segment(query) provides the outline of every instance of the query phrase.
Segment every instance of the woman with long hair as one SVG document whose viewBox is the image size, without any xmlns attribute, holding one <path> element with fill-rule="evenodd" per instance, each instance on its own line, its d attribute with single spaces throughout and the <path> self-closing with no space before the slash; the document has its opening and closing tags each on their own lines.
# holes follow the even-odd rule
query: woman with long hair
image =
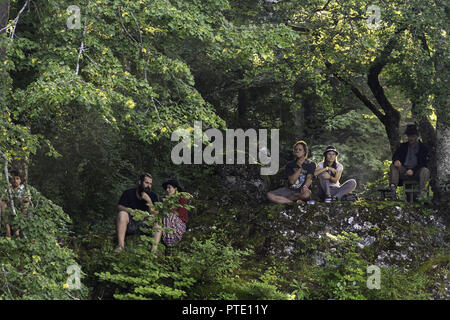
<svg viewBox="0 0 450 320">
<path fill-rule="evenodd" d="M 274 203 L 303 203 L 309 199 L 311 194 L 311 188 L 313 177 L 316 167 L 315 163 L 308 160 L 308 146 L 306 142 L 301 140 L 296 142 L 293 146 L 293 151 L 294 159 L 286 164 L 285 171 L 285 175 L 287 179 L 287 186 L 276 189 L 267 193 L 267 198 Z"/>
<path fill-rule="evenodd" d="M 319 163 L 315 170 L 314 175 L 319 178 L 322 197 L 326 202 L 330 202 L 334 200 L 340 200 L 345 195 L 353 191 L 357 185 L 355 179 L 350 179 L 346 181 L 341 185 L 339 182 L 343 171 L 343 165 L 337 161 L 338 152 L 334 146 L 328 146 L 323 154 L 324 156 L 323 161 Z"/>
</svg>

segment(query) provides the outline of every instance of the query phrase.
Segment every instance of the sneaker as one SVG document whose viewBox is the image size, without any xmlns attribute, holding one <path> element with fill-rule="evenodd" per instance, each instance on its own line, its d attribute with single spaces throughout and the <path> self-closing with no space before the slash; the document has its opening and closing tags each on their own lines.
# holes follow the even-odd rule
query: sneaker
<svg viewBox="0 0 450 320">
<path fill-rule="evenodd" d="M 331 203 L 332 201 L 332 197 L 331 196 L 327 196 L 324 201 L 326 202 L 324 203 Z"/>
</svg>

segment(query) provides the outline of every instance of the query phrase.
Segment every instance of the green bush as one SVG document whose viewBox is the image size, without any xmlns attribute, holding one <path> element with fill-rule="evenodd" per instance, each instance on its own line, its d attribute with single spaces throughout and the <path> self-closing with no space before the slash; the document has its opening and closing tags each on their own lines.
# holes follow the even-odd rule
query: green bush
<svg viewBox="0 0 450 320">
<path fill-rule="evenodd" d="M 328 234 L 331 244 L 329 252 L 325 254 L 326 262 L 324 267 L 316 268 L 310 265 L 313 283 L 311 287 L 316 289 L 311 291 L 313 299 L 351 300 L 406 299 L 428 299 L 431 295 L 427 290 L 430 284 L 427 277 L 414 270 L 406 271 L 401 268 L 396 266 L 384 267 L 380 267 L 380 285 L 379 289 L 374 288 L 370 289 L 367 283 L 369 275 L 367 268 L 373 264 L 365 258 L 358 249 L 356 243 L 361 240 L 356 234 L 344 232 L 336 236 Z M 305 286 L 300 289 L 307 289 Z"/>
<path fill-rule="evenodd" d="M 144 235 L 140 237 L 140 241 L 133 246 L 127 245 L 128 249 L 119 255 L 113 256 L 110 270 L 97 273 L 100 280 L 114 286 L 115 293 L 113 298 L 120 299 L 240 299 L 286 299 L 287 295 L 279 292 L 275 286 L 264 281 L 241 279 L 236 273 L 240 268 L 244 258 L 252 253 L 251 249 L 243 250 L 236 249 L 219 241 L 214 233 L 212 237 L 201 241 L 193 238 L 191 242 L 178 250 L 172 249 L 171 254 L 163 257 L 151 253 L 152 238 Z"/>
<path fill-rule="evenodd" d="M 160 258 L 151 253 L 152 241 L 151 237 L 145 236 L 141 236 L 141 241 L 133 246 L 130 242 L 126 249 L 119 255 L 110 256 L 111 262 L 110 267 L 107 271 L 96 273 L 103 286 L 112 286 L 114 293 L 113 297 L 122 300 L 166 299 L 179 299 L 186 296 L 185 290 L 192 285 L 195 280 L 188 273 L 184 265 L 179 265 L 177 259 L 172 257 Z"/>
<path fill-rule="evenodd" d="M 9 238 L 0 237 L 0 299 L 82 299 L 87 297 L 87 288 L 80 282 L 72 282 L 79 274 L 81 280 L 83 275 L 75 260 L 75 255 L 71 249 L 61 246 L 68 234 L 68 225 L 71 221 L 61 208 L 44 197 L 33 188 L 29 186 L 32 202 L 28 210 L 28 217 L 21 213 L 19 202 L 17 202 L 19 209 L 15 217 L 11 213 L 11 209 L 6 210 L 10 224 L 21 230 L 23 235 Z M 2 230 L 5 230 L 4 219 L 2 219 Z"/>
</svg>

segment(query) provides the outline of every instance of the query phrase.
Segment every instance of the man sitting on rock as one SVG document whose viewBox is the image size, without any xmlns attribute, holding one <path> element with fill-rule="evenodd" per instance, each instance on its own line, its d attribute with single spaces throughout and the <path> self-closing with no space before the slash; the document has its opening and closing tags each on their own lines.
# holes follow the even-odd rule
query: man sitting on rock
<svg viewBox="0 0 450 320">
<path fill-rule="evenodd" d="M 308 160 L 308 147 L 306 141 L 297 141 L 293 147 L 293 153 L 296 158 L 286 164 L 285 173 L 288 183 L 288 187 L 283 187 L 267 193 L 267 198 L 271 201 L 277 203 L 294 203 L 292 202 L 303 203 L 310 198 L 313 175 L 316 167 L 315 163 Z"/>
<path fill-rule="evenodd" d="M 430 178 L 430 172 L 427 167 L 428 157 L 428 148 L 418 138 L 418 133 L 416 125 L 412 124 L 407 126 L 405 133 L 408 139 L 408 142 L 403 143 L 398 147 L 393 156 L 392 161 L 393 161 L 390 167 L 390 187 L 392 195 L 395 199 L 396 192 L 396 188 L 399 184 L 400 180 L 418 180 L 420 191 L 418 195 L 419 199 L 423 195 L 426 185 Z"/>
<path fill-rule="evenodd" d="M 121 252 L 124 248 L 125 236 L 135 234 L 140 232 L 140 227 L 144 226 L 144 222 L 138 222 L 132 219 L 130 215 L 131 209 L 137 209 L 143 211 L 147 211 L 151 213 L 157 213 L 153 208 L 153 204 L 158 201 L 158 197 L 155 193 L 151 192 L 152 181 L 152 177 L 150 173 L 145 173 L 140 176 L 136 188 L 129 189 L 123 192 L 118 204 L 118 213 L 116 222 L 116 226 L 118 245 L 115 250 L 115 252 Z"/>
</svg>

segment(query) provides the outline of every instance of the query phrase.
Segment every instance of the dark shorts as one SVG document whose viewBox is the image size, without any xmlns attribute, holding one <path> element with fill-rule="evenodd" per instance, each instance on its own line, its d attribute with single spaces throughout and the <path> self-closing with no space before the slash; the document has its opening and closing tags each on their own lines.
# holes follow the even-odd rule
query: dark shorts
<svg viewBox="0 0 450 320">
<path fill-rule="evenodd" d="M 146 225 L 142 222 L 138 222 L 134 220 L 129 216 L 129 223 L 127 224 L 126 235 L 132 235 L 136 234 L 140 235 L 143 234 L 143 233 L 140 228 L 145 226 Z"/>
</svg>

